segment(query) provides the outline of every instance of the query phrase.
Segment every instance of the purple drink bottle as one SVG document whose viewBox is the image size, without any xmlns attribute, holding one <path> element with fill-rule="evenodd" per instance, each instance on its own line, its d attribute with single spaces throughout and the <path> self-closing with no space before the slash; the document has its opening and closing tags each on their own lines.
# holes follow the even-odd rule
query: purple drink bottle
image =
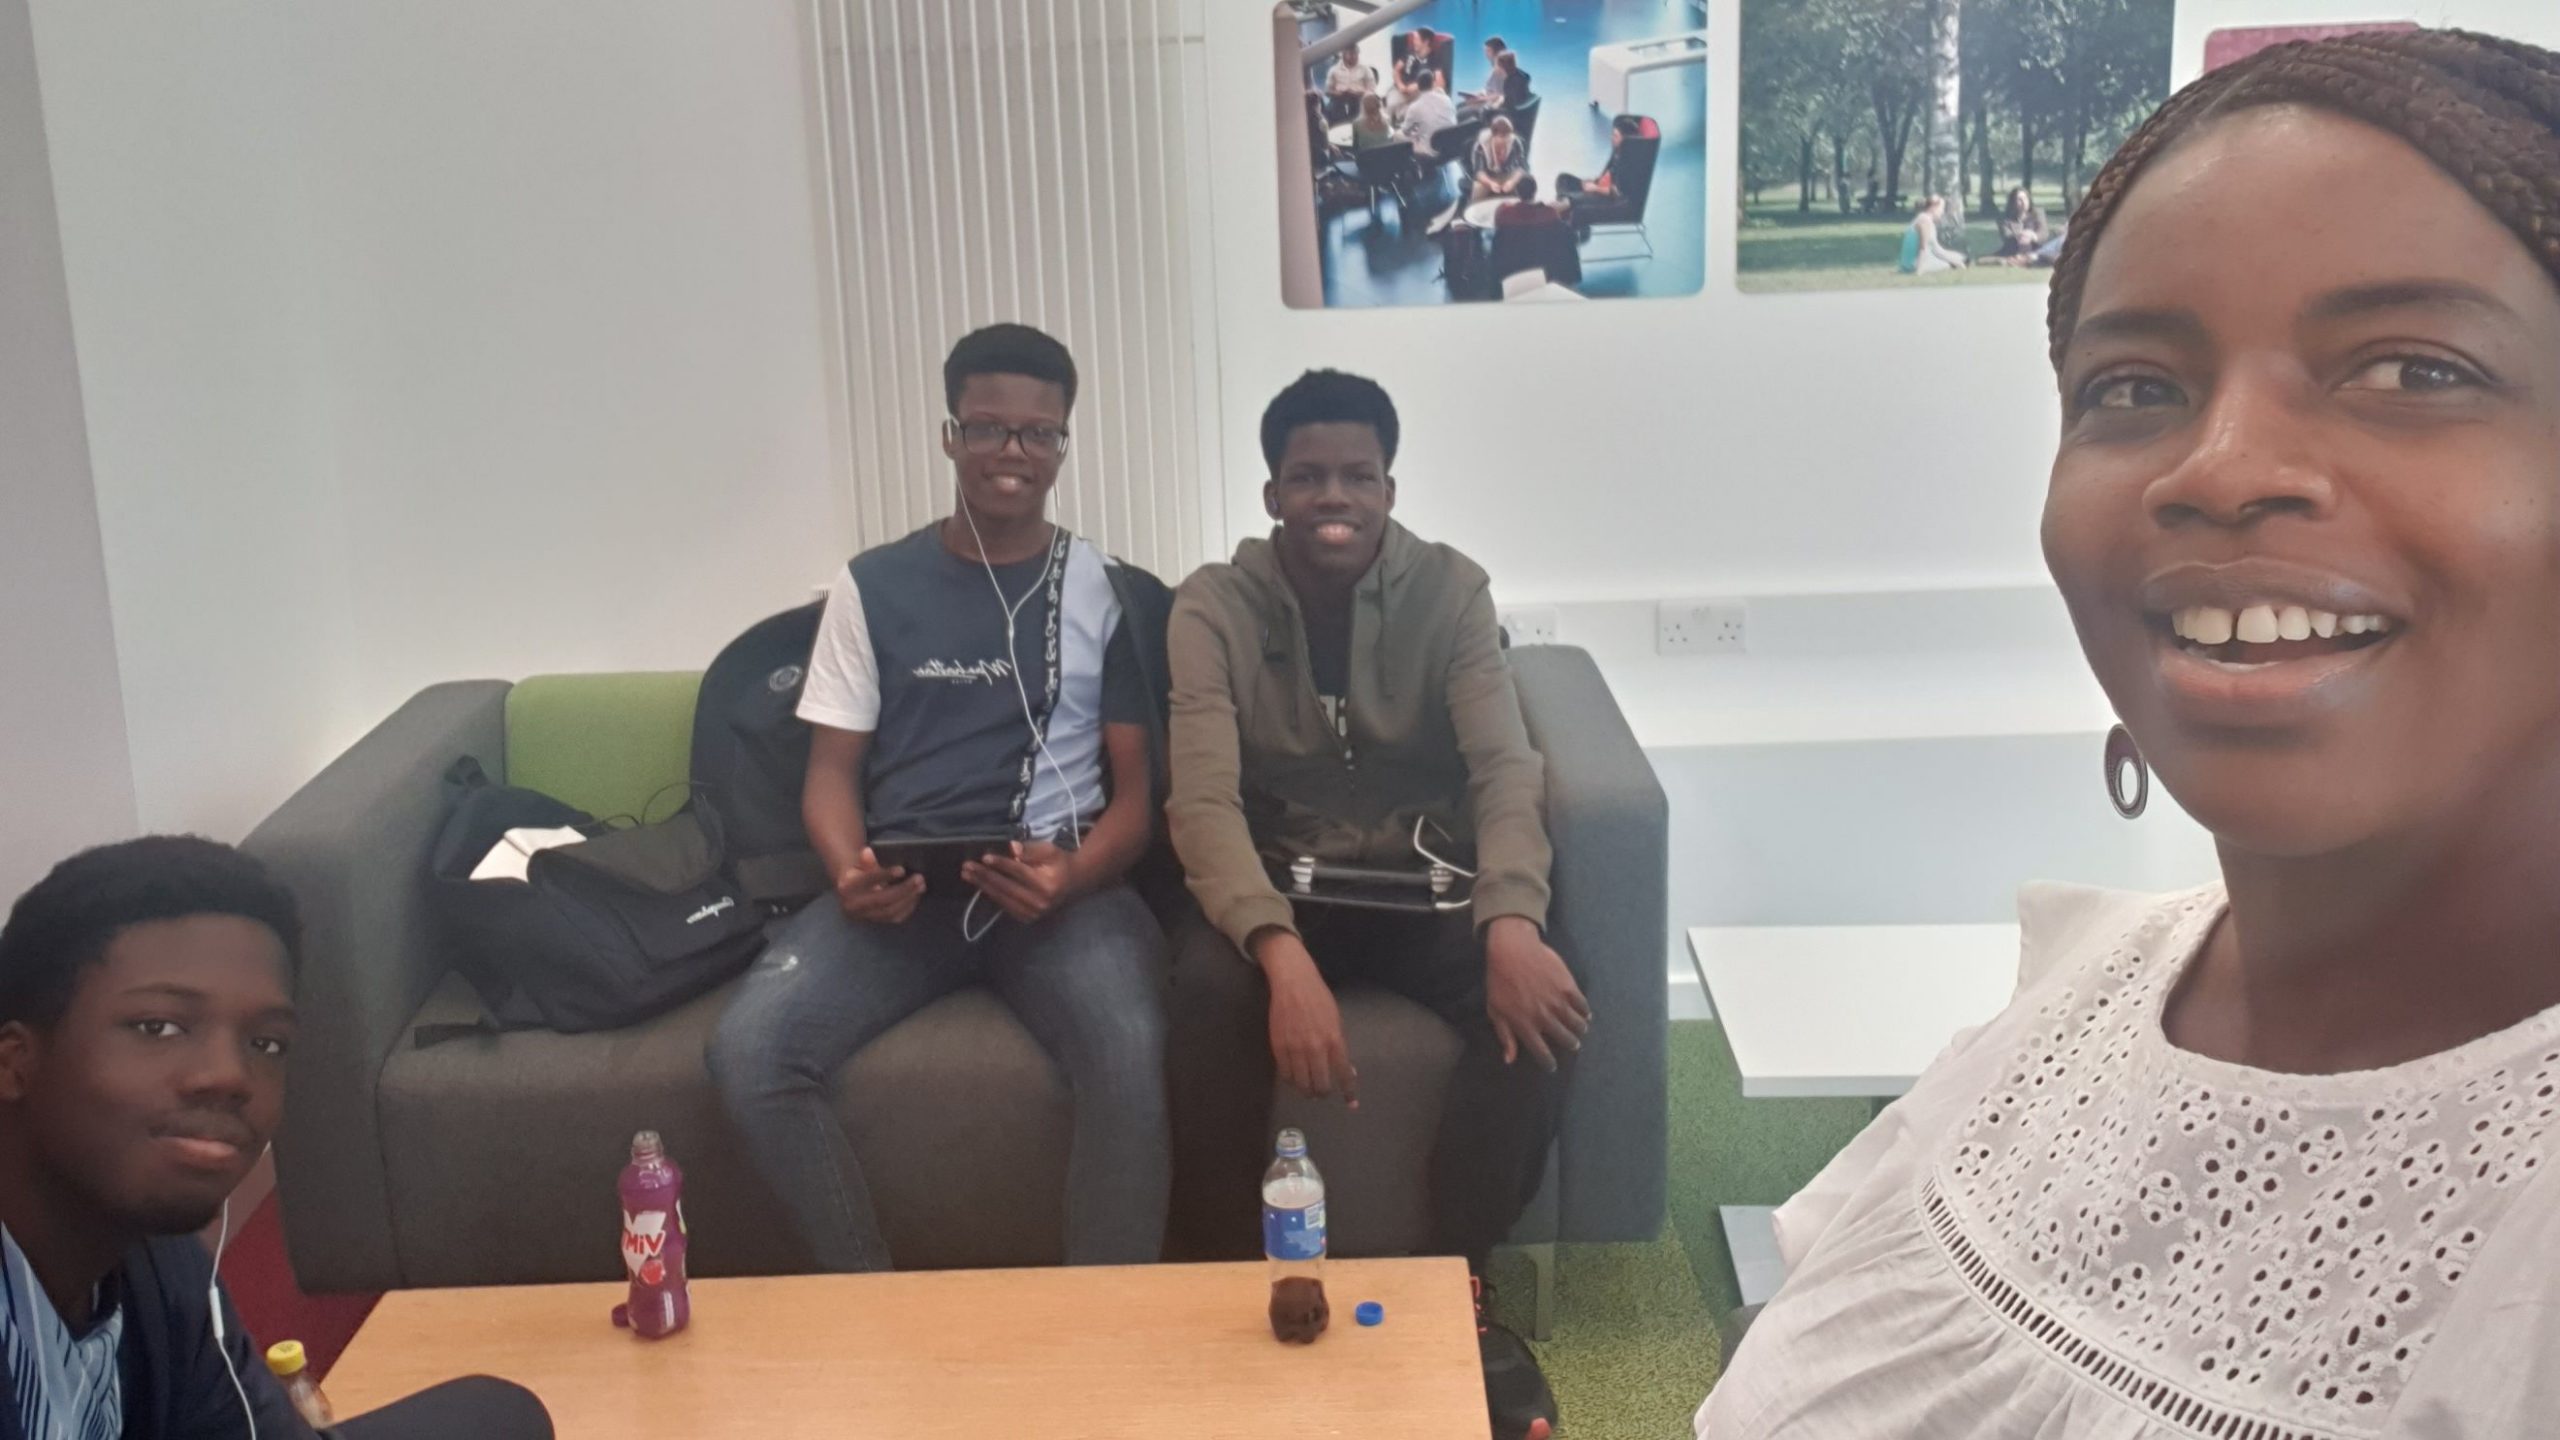
<svg viewBox="0 0 2560 1440">
<path fill-rule="evenodd" d="M 633 1139 L 630 1162 L 621 1173 L 618 1186 L 623 1222 L 621 1246 L 630 1281 L 627 1305 L 615 1308 L 614 1320 L 644 1338 L 662 1338 L 683 1329 L 690 1320 L 685 1264 L 687 1236 L 681 1208 L 682 1171 L 666 1154 L 659 1134 L 642 1130 Z"/>
</svg>

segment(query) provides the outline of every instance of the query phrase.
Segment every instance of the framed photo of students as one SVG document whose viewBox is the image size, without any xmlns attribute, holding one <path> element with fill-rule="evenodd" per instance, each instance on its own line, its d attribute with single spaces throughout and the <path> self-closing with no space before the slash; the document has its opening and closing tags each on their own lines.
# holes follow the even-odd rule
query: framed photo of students
<svg viewBox="0 0 2560 1440">
<path fill-rule="evenodd" d="M 1565 302 L 1693 296 L 1704 287 L 1707 173 L 1707 0 L 1431 0 L 1388 8 L 1317 0 L 1281 0 L 1274 11 L 1274 94 L 1284 299 L 1307 309 Z"/>
</svg>

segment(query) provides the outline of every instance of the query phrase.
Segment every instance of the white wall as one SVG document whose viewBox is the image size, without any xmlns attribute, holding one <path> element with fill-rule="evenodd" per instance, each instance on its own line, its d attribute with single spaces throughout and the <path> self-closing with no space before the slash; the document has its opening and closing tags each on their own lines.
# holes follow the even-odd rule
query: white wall
<svg viewBox="0 0 2560 1440">
<path fill-rule="evenodd" d="M 135 809 L 111 621 L 26 0 L 0 0 L 0 438 L 0 667 L 0 897 L 13 897 L 65 853 L 130 831 Z"/>
<path fill-rule="evenodd" d="M 328 413 L 320 398 L 324 344 L 307 280 L 310 258 L 282 10 L 269 7 L 204 7 L 33 0 L 35 33 L 133 759 L 134 788 L 144 826 L 229 834 L 294 782 L 348 718 L 346 597 L 327 471 Z"/>
<path fill-rule="evenodd" d="M 698 665 L 747 621 L 799 599 L 841 559 L 844 497 L 834 482 L 804 7 L 789 0 L 718 6 L 677 0 L 355 6 L 315 0 L 218 7 L 137 0 L 33 0 L 121 664 L 141 822 L 235 836 L 405 695 L 433 680 L 557 669 Z"/>
</svg>

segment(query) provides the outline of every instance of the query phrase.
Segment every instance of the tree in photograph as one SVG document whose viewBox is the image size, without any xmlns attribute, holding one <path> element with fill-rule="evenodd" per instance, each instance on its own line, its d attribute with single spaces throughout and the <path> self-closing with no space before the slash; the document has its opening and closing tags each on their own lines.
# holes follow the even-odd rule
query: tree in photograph
<svg viewBox="0 0 2560 1440">
<path fill-rule="evenodd" d="M 1962 0 L 1928 0 L 1927 90 L 1929 99 L 1926 134 L 1926 193 L 1946 196 L 1948 204 L 1941 231 L 1953 240 L 1961 240 L 1965 205 L 1962 178 Z"/>
<path fill-rule="evenodd" d="M 1771 177 L 1792 173 L 1798 186 L 1797 210 L 1809 213 L 1816 195 L 1817 158 L 1837 78 L 1827 73 L 1814 28 L 1798 5 L 1765 3 L 1747 6 L 1744 12 L 1744 53 L 1752 57 L 1742 76 L 1742 162 L 1746 186 L 1754 198 Z"/>
<path fill-rule="evenodd" d="M 1903 169 L 1913 126 L 1929 103 L 1930 24 L 1933 0 L 1808 0 L 1808 9 L 1833 11 L 1844 41 L 1843 59 L 1850 73 L 1862 77 L 1883 171 L 1883 192 L 1887 197 L 1903 195 Z"/>
</svg>

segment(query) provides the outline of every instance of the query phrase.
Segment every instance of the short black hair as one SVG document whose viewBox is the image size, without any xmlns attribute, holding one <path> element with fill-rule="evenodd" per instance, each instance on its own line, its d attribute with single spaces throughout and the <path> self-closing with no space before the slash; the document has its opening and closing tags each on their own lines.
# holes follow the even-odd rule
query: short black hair
<svg viewBox="0 0 2560 1440">
<path fill-rule="evenodd" d="M 1484 47 L 1501 53 L 1509 48 L 1501 37 L 1496 35 L 1487 37 L 1484 43 Z"/>
<path fill-rule="evenodd" d="M 298 972 L 301 926 L 295 896 L 257 861 L 237 849 L 196 836 L 147 836 L 86 850 L 62 862 L 16 901 L 0 931 L 0 1023 L 20 1022 L 45 1030 L 59 1021 L 75 995 L 82 971 L 101 960 L 117 934 L 136 925 L 203 915 L 233 916 L 261 924 L 276 935 L 286 954 L 289 970 Z"/>
<path fill-rule="evenodd" d="M 1077 371 L 1066 345 L 1035 327 L 1013 323 L 1000 323 L 976 330 L 959 339 L 946 358 L 944 373 L 947 410 L 956 417 L 962 388 L 970 377 L 985 375 L 1016 375 L 1056 384 L 1063 390 L 1067 410 L 1072 412 L 1078 389 Z"/>
<path fill-rule="evenodd" d="M 1333 369 L 1308 370 L 1271 401 L 1262 417 L 1260 438 L 1267 465 L 1276 474 L 1292 434 L 1301 427 L 1329 423 L 1368 424 L 1377 435 L 1385 461 L 1391 468 L 1397 455 L 1401 429 L 1395 407 L 1383 386 L 1368 378 Z"/>
<path fill-rule="evenodd" d="M 1514 198 L 1523 203 L 1536 201 L 1538 193 L 1538 184 L 1534 174 L 1523 175 Z"/>
</svg>

